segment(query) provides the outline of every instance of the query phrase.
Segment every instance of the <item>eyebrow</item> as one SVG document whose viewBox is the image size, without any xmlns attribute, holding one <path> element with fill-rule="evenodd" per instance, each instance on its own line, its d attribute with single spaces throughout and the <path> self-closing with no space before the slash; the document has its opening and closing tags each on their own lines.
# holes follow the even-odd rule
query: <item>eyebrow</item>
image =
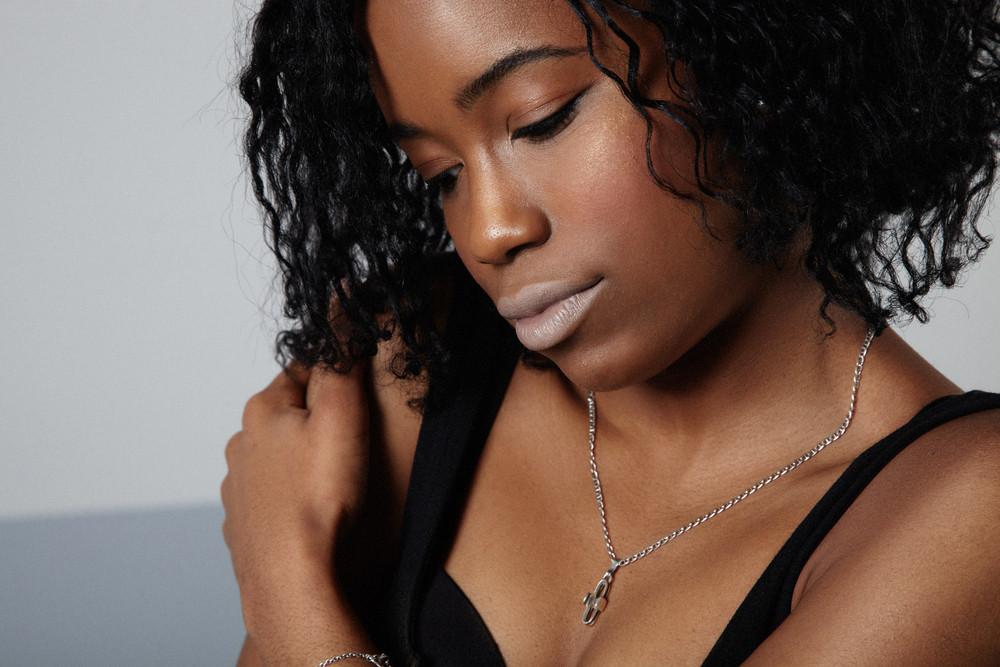
<svg viewBox="0 0 1000 667">
<path fill-rule="evenodd" d="M 586 51 L 586 47 L 568 48 L 543 46 L 528 49 L 518 48 L 498 59 L 462 89 L 454 98 L 454 102 L 460 109 L 467 110 L 511 73 L 525 66 L 542 60 L 574 56 Z M 423 135 L 423 130 L 413 125 L 394 123 L 389 125 L 389 133 L 394 142 Z"/>
<path fill-rule="evenodd" d="M 507 76 L 521 67 L 543 60 L 553 58 L 563 58 L 577 55 L 587 49 L 580 47 L 570 49 L 551 46 L 543 46 L 529 49 L 516 49 L 497 60 L 482 73 L 463 88 L 454 101 L 461 109 L 467 109 L 477 102 L 480 98 L 501 82 Z"/>
</svg>

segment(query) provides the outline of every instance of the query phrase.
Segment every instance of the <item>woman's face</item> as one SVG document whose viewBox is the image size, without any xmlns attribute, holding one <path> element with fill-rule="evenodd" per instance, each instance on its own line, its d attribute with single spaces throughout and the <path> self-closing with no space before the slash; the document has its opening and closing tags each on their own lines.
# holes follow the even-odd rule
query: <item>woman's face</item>
<svg viewBox="0 0 1000 667">
<path fill-rule="evenodd" d="M 726 238 L 739 219 L 732 210 L 712 200 L 704 201 L 708 223 L 718 238 L 705 232 L 700 205 L 668 194 L 649 175 L 645 150 L 646 125 L 609 78 L 599 72 L 588 57 L 584 27 L 566 3 L 554 0 L 370 0 L 366 20 L 380 105 L 400 144 L 424 179 L 440 183 L 446 226 L 467 269 L 516 328 L 523 345 L 549 356 L 573 383 L 595 389 L 611 389 L 653 378 L 711 332 L 751 305 L 766 271 L 746 261 Z M 693 173 L 694 143 L 687 131 L 667 119 L 656 119 L 652 150 L 658 173 L 681 192 L 697 193 Z M 642 68 L 651 96 L 670 99 L 657 36 L 632 30 L 643 51 Z M 624 73 L 621 43 L 599 33 L 598 55 L 604 63 Z"/>
</svg>

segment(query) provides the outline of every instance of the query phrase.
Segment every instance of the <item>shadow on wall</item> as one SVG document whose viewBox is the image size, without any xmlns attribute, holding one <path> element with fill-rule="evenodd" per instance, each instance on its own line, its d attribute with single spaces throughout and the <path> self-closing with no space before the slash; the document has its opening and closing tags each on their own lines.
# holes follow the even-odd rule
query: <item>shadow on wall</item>
<svg viewBox="0 0 1000 667">
<path fill-rule="evenodd" d="M 230 568 L 229 556 L 221 535 L 222 509 L 217 506 L 183 509 L 0 522 L 0 666 L 23 667 L 57 664 L 87 666 L 169 666 L 234 665 L 243 637 L 238 590 Z"/>
</svg>

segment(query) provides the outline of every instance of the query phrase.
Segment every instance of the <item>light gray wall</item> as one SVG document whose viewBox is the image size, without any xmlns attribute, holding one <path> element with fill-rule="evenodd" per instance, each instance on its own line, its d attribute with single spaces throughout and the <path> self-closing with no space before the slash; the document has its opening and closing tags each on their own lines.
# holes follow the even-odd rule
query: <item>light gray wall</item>
<svg viewBox="0 0 1000 667">
<path fill-rule="evenodd" d="M 222 447 L 238 425 L 243 401 L 272 375 L 270 320 L 262 311 L 269 281 L 255 210 L 245 204 L 229 85 L 232 76 L 234 16 L 231 0 L 126 1 L 6 0 L 0 3 L 0 378 L 0 666 L 232 665 L 243 636 L 238 594 L 221 534 L 217 489 L 224 470 Z"/>
<path fill-rule="evenodd" d="M 243 401 L 273 375 L 271 321 L 263 312 L 271 270 L 265 263 L 259 224 L 239 172 L 236 112 L 228 84 L 233 76 L 234 12 L 231 0 L 130 1 L 6 0 L 0 4 L 0 201 L 0 370 L 0 518 L 213 502 L 224 470 L 222 447 L 238 426 Z"/>
<path fill-rule="evenodd" d="M 0 248 L 0 369 L 0 518 L 130 509 L 214 502 L 224 469 L 221 448 L 238 425 L 243 400 L 271 378 L 273 321 L 267 314 L 271 270 L 240 170 L 237 141 L 239 108 L 232 96 L 234 26 L 241 23 L 229 0 L 130 1 L 8 0 L 0 5 L 0 219 L 4 236 Z M 1000 353 L 995 342 L 1000 326 L 1000 251 L 993 251 L 963 287 L 937 299 L 933 323 L 904 331 L 922 352 L 965 387 L 1000 389 Z"/>
</svg>

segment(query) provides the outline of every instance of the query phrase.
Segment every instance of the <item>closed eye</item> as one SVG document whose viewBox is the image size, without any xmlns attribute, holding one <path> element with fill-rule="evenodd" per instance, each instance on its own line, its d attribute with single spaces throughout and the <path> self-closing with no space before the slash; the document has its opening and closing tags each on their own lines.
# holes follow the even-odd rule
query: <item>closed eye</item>
<svg viewBox="0 0 1000 667">
<path fill-rule="evenodd" d="M 428 188 L 435 190 L 443 195 L 451 194 L 454 190 L 457 182 L 458 175 L 463 165 L 459 164 L 440 173 L 426 181 Z"/>
<path fill-rule="evenodd" d="M 542 142 L 554 137 L 573 121 L 577 113 L 579 101 L 588 90 L 584 90 L 575 96 L 559 109 L 552 114 L 536 122 L 515 130 L 510 137 L 512 141 L 523 138 L 533 142 Z"/>
<path fill-rule="evenodd" d="M 578 111 L 579 102 L 589 89 L 585 89 L 576 95 L 556 111 L 548 116 L 536 122 L 515 130 L 511 136 L 511 140 L 524 139 L 537 143 L 543 142 L 554 137 L 572 122 Z M 454 192 L 462 165 L 458 164 L 426 180 L 427 187 L 445 196 Z"/>
</svg>

